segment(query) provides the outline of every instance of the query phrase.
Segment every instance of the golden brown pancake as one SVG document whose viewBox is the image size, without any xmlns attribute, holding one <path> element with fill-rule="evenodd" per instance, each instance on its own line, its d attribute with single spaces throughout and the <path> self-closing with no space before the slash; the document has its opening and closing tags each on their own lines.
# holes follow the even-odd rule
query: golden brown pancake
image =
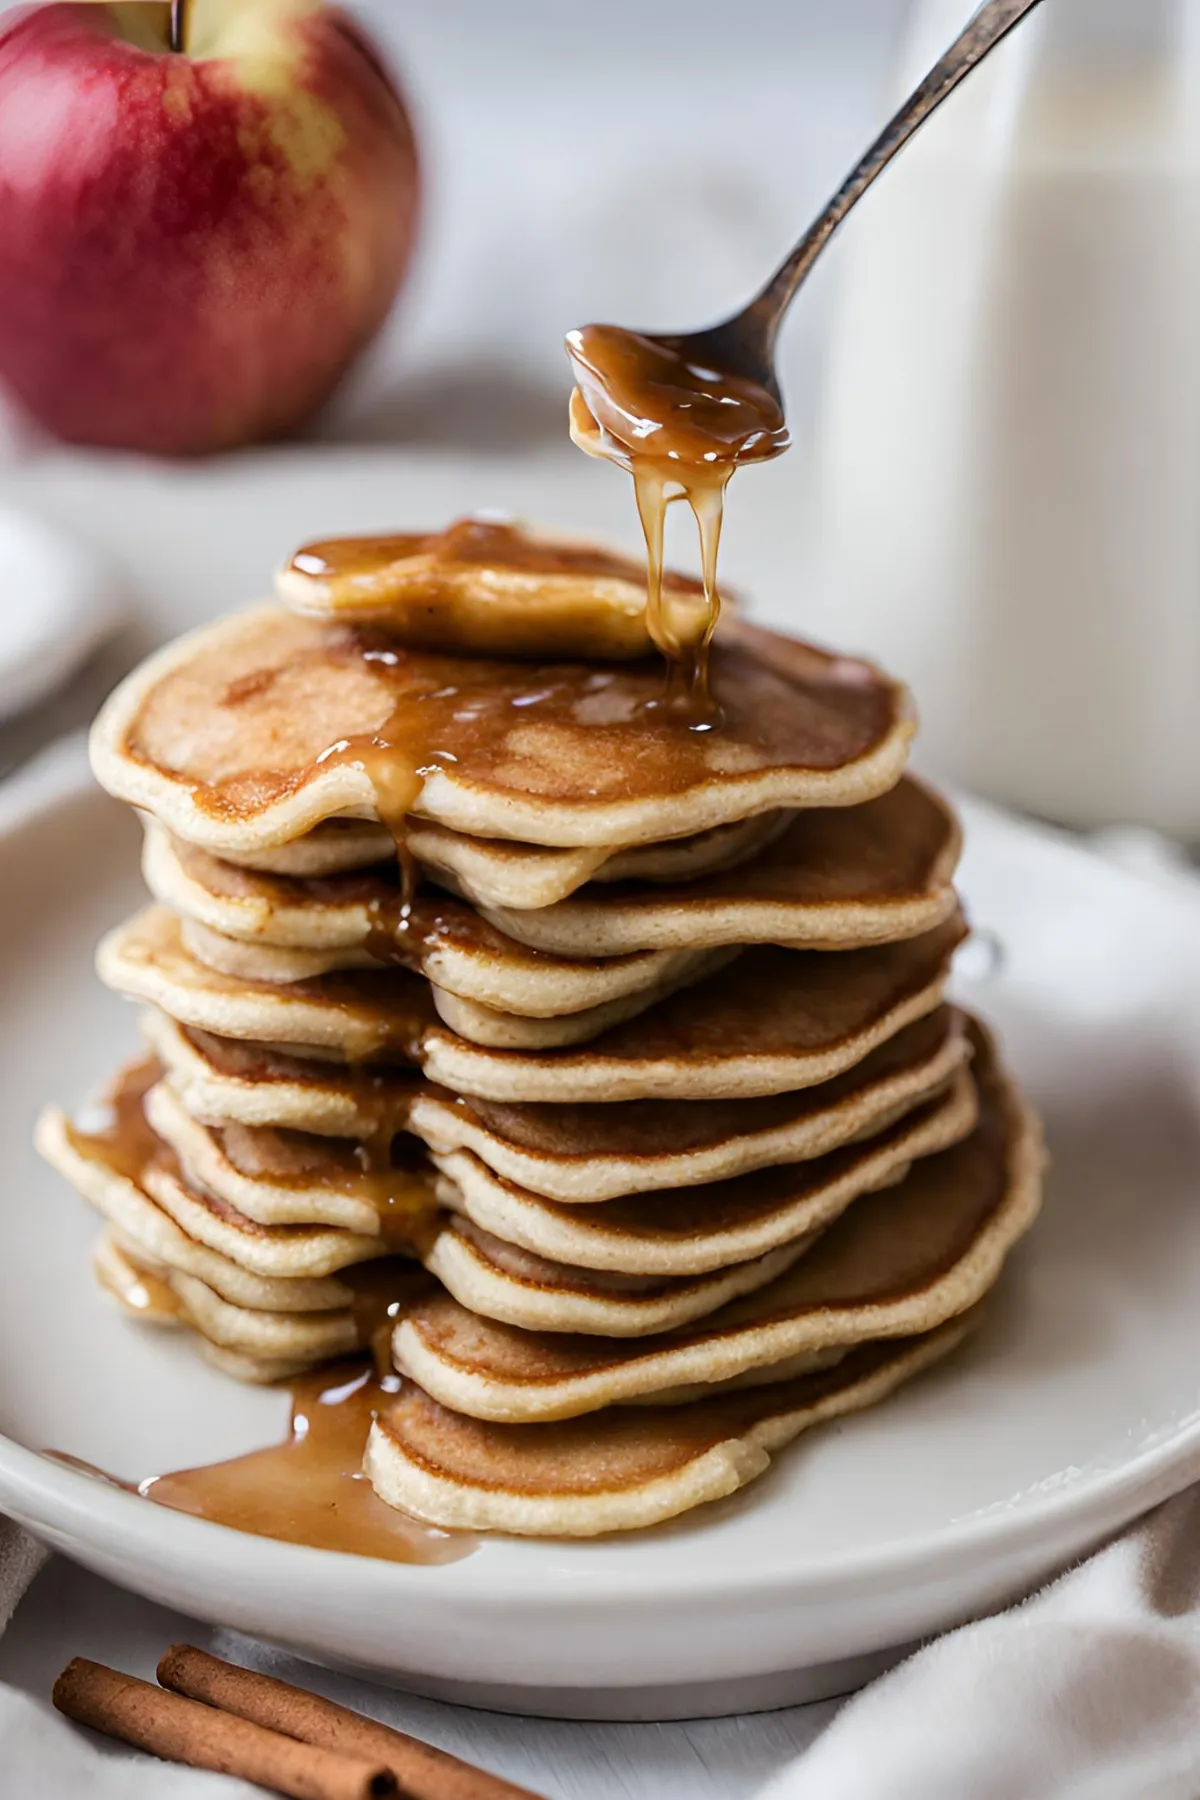
<svg viewBox="0 0 1200 1800">
<path fill-rule="evenodd" d="M 721 1180 L 780 1163 L 806 1160 L 881 1131 L 947 1085 L 970 1057 L 961 1014 L 945 1005 L 896 1034 L 856 1066 L 827 1082 L 792 1093 L 740 1101 L 639 1101 L 563 1106 L 509 1104 L 457 1098 L 444 1090 L 424 1087 L 412 1095 L 406 1123 L 435 1152 L 468 1151 L 506 1180 L 553 1200 L 591 1204 L 628 1194 Z M 217 1066 L 191 1041 L 166 1057 L 185 1083 L 200 1062 L 209 1117 L 240 1116 L 242 1090 L 219 1093 Z M 332 1110 L 333 1096 L 325 1093 L 309 1107 Z M 287 1124 L 303 1116 L 300 1109 L 289 1113 Z M 281 1079 L 280 1093 L 291 1097 L 291 1089 Z M 221 1113 L 221 1100 L 234 1111 Z"/>
<path fill-rule="evenodd" d="M 419 1221 L 432 1210 L 432 1180 L 419 1145 L 410 1137 L 396 1137 L 392 1146 L 399 1153 L 391 1161 L 387 1144 L 374 1145 L 369 1156 L 353 1141 L 231 1123 L 208 1127 L 192 1117 L 168 1081 L 157 1082 L 146 1095 L 145 1112 L 151 1128 L 193 1183 L 262 1225 L 330 1226 L 371 1238 L 385 1231 L 396 1237 L 405 1236 L 408 1220 Z"/>
<path fill-rule="evenodd" d="M 636 1337 L 680 1328 L 771 1282 L 808 1249 L 810 1240 L 797 1239 L 761 1257 L 696 1276 L 625 1276 L 571 1267 L 529 1253 L 492 1236 L 463 1218 L 446 1223 L 423 1256 L 425 1266 L 458 1302 L 479 1315 L 527 1330 L 578 1333 L 608 1337 Z"/>
<path fill-rule="evenodd" d="M 233 1304 L 260 1311 L 313 1313 L 345 1310 L 348 1299 L 343 1285 L 324 1277 L 273 1277 L 257 1274 L 191 1237 L 133 1179 L 112 1168 L 77 1144 L 62 1112 L 51 1107 L 42 1114 L 37 1127 L 37 1146 L 42 1155 L 103 1217 L 121 1245 L 134 1248 L 134 1253 L 152 1268 L 193 1275 Z"/>
<path fill-rule="evenodd" d="M 690 836 L 622 848 L 556 848 L 464 836 L 429 821 L 410 819 L 407 848 L 416 861 L 436 876 L 449 876 L 456 890 L 478 904 L 522 908 L 543 908 L 567 897 L 588 882 L 607 883 L 616 881 L 663 882 L 684 881 L 733 867 L 752 856 L 784 830 L 792 814 L 778 811 L 763 813 Z"/>
<path fill-rule="evenodd" d="M 494 1007 L 431 984 L 432 999 L 439 1017 L 451 1031 L 473 1043 L 493 1048 L 539 1050 L 583 1043 L 626 1020 L 634 1018 L 665 997 L 723 967 L 740 953 L 733 948 L 665 953 L 661 976 L 622 994 L 587 1006 L 567 1005 L 578 1000 L 594 970 L 597 988 L 602 988 L 605 965 L 565 965 L 582 979 L 576 983 L 564 982 L 558 998 L 564 1009 L 558 1015 L 531 1016 Z M 289 986 L 379 964 L 365 952 L 308 952 L 274 948 L 224 937 L 185 918 L 179 924 L 180 942 L 188 954 L 211 971 L 252 983 Z M 546 990 L 552 996 L 555 985 L 551 977 Z M 653 971 L 631 972 L 642 978 Z"/>
<path fill-rule="evenodd" d="M 797 1237 L 825 1227 L 861 1195 L 900 1178 L 915 1158 L 931 1155 L 966 1136 L 976 1123 L 977 1101 L 971 1077 L 963 1071 L 948 1089 L 910 1112 L 876 1136 L 805 1162 L 781 1165 L 697 1187 L 638 1194 L 585 1206 L 549 1201 L 498 1176 L 467 1151 L 433 1156 L 445 1179 L 437 1188 L 441 1201 L 499 1237 L 547 1257 L 578 1266 L 632 1273 L 696 1273 L 765 1254 Z"/>
<path fill-rule="evenodd" d="M 490 1049 L 469 1043 L 437 1021 L 428 985 L 405 971 L 332 976 L 283 988 L 216 975 L 184 951 L 176 919 L 154 907 L 103 941 L 96 961 L 105 984 L 158 1008 L 190 1029 L 338 1060 L 419 1063 L 427 1077 L 456 1092 L 492 1099 L 566 1103 L 653 1098 L 729 1099 L 784 1092 L 825 1081 L 853 1066 L 899 1030 L 937 1007 L 963 927 L 956 917 L 916 940 L 837 955 L 758 948 L 745 952 L 730 968 L 661 1002 L 639 1018 L 606 1032 L 583 1047 L 538 1053 Z"/>
<path fill-rule="evenodd" d="M 93 767 L 107 790 L 150 814 L 175 835 L 219 854 L 245 856 L 291 842 L 332 817 L 378 818 L 370 748 L 424 771 L 419 799 L 407 810 L 467 835 L 563 846 L 622 847 L 689 835 L 779 808 L 854 804 L 888 790 L 900 776 L 913 726 L 907 695 L 875 669 L 730 620 L 714 646 L 711 678 L 722 721 L 706 734 L 680 731 L 677 719 L 645 709 L 661 697 L 662 669 L 656 660 L 608 668 L 576 664 L 538 666 L 398 652 L 354 632 L 263 606 L 204 628 L 149 659 L 112 695 L 92 731 Z"/>
<path fill-rule="evenodd" d="M 714 947 L 769 943 L 842 948 L 915 936 L 939 923 L 956 908 L 950 880 L 959 851 L 959 829 L 946 805 L 908 778 L 889 794 L 861 806 L 799 813 L 776 841 L 731 871 L 673 884 L 628 882 L 588 887 L 578 896 L 538 910 L 484 907 L 486 926 L 473 907 L 434 892 L 420 893 L 407 916 L 403 955 L 437 986 L 513 1012 L 568 1012 L 664 978 L 651 953 L 680 955 Z M 399 875 L 394 866 L 338 878 L 304 881 L 251 873 L 149 827 L 143 861 L 144 878 L 156 899 L 211 932 L 277 953 L 272 964 L 246 962 L 230 971 L 281 980 L 301 979 L 340 968 L 369 967 L 390 955 L 400 908 Z M 519 951 L 520 944 L 545 954 L 541 965 Z"/>
<path fill-rule="evenodd" d="M 436 532 L 341 540 L 304 546 L 276 576 L 276 592 L 290 609 L 319 618 L 379 627 L 410 648 L 439 648 L 447 642 L 473 656 L 525 657 L 541 663 L 581 653 L 618 660 L 640 660 L 653 654 L 654 644 L 647 627 L 645 566 L 605 544 L 469 515 Z M 704 619 L 704 585 L 674 571 L 663 571 L 663 590 L 674 607 Z"/>
<path fill-rule="evenodd" d="M 407 915 L 403 943 L 396 942 L 401 893 L 395 868 L 328 879 L 301 880 L 253 873 L 172 839 L 150 823 L 145 842 L 142 870 L 152 895 L 184 920 L 184 941 L 192 952 L 217 969 L 247 979 L 289 983 L 344 969 L 378 970 L 396 961 L 418 970 L 442 991 L 499 1011 L 544 1018 L 577 1012 L 680 982 L 712 965 L 711 955 L 700 949 L 605 958 L 567 958 L 531 951 L 482 919 L 473 907 L 444 894 L 420 894 Z"/>
<path fill-rule="evenodd" d="M 484 916 L 501 931 L 534 948 L 556 955 L 621 955 L 636 951 L 725 944 L 786 944 L 816 948 L 841 948 L 893 941 L 929 930 L 956 910 L 951 879 L 960 849 L 959 826 L 944 801 L 908 777 L 886 795 L 862 805 L 798 813 L 776 842 L 733 870 L 667 887 L 626 882 L 600 888 L 590 887 L 556 905 L 533 911 L 483 907 Z"/>
<path fill-rule="evenodd" d="M 998 1066 L 982 1038 L 976 1060 L 981 1094 L 981 1120 L 971 1136 L 940 1154 L 916 1162 L 903 1182 L 859 1200 L 785 1276 L 748 1299 L 736 1302 L 694 1329 L 636 1343 L 532 1334 L 485 1322 L 442 1295 L 417 1306 L 397 1327 L 393 1349 L 398 1368 L 444 1404 L 475 1417 L 515 1423 L 559 1419 L 692 1383 L 719 1381 L 811 1351 L 931 1330 L 977 1303 L 995 1282 L 1007 1252 L 1032 1223 L 1040 1203 L 1042 1152 L 1038 1125 Z"/>
<path fill-rule="evenodd" d="M 832 1368 L 692 1404 L 620 1409 L 554 1424 L 498 1425 L 455 1414 L 409 1383 L 380 1413 L 370 1435 L 365 1466 L 377 1494 L 390 1504 L 436 1525 L 544 1537 L 587 1537 L 650 1526 L 738 1490 L 767 1470 L 772 1454 L 809 1427 L 875 1404 L 955 1348 L 976 1321 L 966 1314 L 922 1336 L 860 1346 Z"/>
<path fill-rule="evenodd" d="M 603 848 L 565 849 L 465 836 L 431 822 L 409 818 L 406 848 L 417 864 L 435 873 L 444 871 L 455 876 L 461 891 L 481 903 L 503 906 L 545 906 L 564 898 L 590 880 L 684 880 L 735 865 L 771 840 L 785 827 L 790 814 L 774 811 L 686 837 L 614 850 Z M 226 849 L 226 859 L 267 874 L 306 879 L 330 877 L 396 862 L 393 834 L 377 821 L 332 818 L 292 842 L 244 855 Z"/>
<path fill-rule="evenodd" d="M 364 1140 L 376 1138 L 383 1129 L 402 1130 L 413 1095 L 423 1084 L 415 1071 L 384 1065 L 358 1066 L 318 1060 L 181 1026 L 165 1014 L 148 1008 L 139 1019 L 142 1035 L 170 1074 L 172 1084 L 192 1118 L 207 1124 L 276 1128 L 332 1137 Z"/>
</svg>

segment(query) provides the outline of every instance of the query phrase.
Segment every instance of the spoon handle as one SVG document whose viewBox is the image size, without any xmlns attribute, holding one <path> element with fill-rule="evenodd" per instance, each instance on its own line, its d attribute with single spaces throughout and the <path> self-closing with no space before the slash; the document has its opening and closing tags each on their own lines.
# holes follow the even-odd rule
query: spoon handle
<svg viewBox="0 0 1200 1800">
<path fill-rule="evenodd" d="M 988 0 L 973 16 L 968 25 L 877 137 L 843 184 L 747 311 L 771 345 L 780 321 L 810 269 L 847 214 L 916 131 L 965 78 L 1040 0 Z"/>
</svg>

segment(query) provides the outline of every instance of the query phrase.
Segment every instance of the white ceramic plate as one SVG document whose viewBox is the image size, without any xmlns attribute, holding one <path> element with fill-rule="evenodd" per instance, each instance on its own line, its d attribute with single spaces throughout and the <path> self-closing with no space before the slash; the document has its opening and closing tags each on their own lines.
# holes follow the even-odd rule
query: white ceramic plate
<svg viewBox="0 0 1200 1800">
<path fill-rule="evenodd" d="M 102 556 L 60 528 L 48 525 L 32 514 L 5 506 L 0 507 L 0 720 L 29 708 L 63 682 L 119 626 L 126 608 L 115 575 Z"/>
<path fill-rule="evenodd" d="M 133 1018 L 90 974 L 93 942 L 139 898 L 134 820 L 86 786 L 76 751 L 0 796 L 0 993 L 3 997 L 0 1307 L 0 1504 L 70 1556 L 137 1591 L 202 1617 L 447 1698 L 576 1716 L 662 1717 L 779 1704 L 849 1685 L 888 1650 L 1014 1596 L 1200 1472 L 1200 1150 L 1182 1012 L 1200 990 L 1200 907 L 1188 895 L 1157 889 L 1054 837 L 973 808 L 964 882 L 975 918 L 1005 941 L 1005 963 L 978 984 L 978 999 L 1000 1024 L 1018 1068 L 1047 1113 L 1055 1162 L 1046 1216 L 1010 1268 L 987 1328 L 966 1352 L 879 1410 L 799 1442 L 747 1493 L 664 1530 L 593 1544 L 493 1541 L 455 1565 L 407 1568 L 274 1544 L 159 1510 L 38 1456 L 54 1446 L 129 1478 L 238 1452 L 279 1435 L 287 1411 L 282 1395 L 240 1388 L 207 1369 L 184 1342 L 127 1323 L 93 1289 L 87 1266 L 94 1221 L 29 1149 L 32 1120 L 44 1098 L 83 1099 L 134 1042 Z"/>
</svg>

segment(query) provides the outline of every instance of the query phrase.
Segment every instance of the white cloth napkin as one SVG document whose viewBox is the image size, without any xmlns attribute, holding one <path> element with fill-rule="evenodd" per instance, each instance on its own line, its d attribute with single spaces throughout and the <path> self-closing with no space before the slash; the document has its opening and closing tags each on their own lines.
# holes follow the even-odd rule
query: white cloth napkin
<svg viewBox="0 0 1200 1800">
<path fill-rule="evenodd" d="M 945 1636 L 851 1700 L 812 1748 L 769 1784 L 759 1800 L 1194 1800 L 1200 1792 L 1200 1489 L 1194 1488 L 1150 1514 L 1140 1525 L 1021 1607 Z"/>
</svg>

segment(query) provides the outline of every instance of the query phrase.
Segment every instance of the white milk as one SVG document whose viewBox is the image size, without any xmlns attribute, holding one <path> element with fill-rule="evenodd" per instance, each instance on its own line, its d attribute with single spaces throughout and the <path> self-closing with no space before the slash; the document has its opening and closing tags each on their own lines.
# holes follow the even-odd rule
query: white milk
<svg viewBox="0 0 1200 1800">
<path fill-rule="evenodd" d="M 912 681 L 922 710 L 925 760 L 994 797 L 1081 825 L 1128 819 L 1200 837 L 1200 0 L 1048 0 L 903 155 L 848 226 L 826 399 L 817 439 L 818 580 L 806 614 L 817 632 L 877 652 Z M 963 5 L 923 0 L 906 50 L 905 85 L 943 49 L 963 21 Z"/>
</svg>

